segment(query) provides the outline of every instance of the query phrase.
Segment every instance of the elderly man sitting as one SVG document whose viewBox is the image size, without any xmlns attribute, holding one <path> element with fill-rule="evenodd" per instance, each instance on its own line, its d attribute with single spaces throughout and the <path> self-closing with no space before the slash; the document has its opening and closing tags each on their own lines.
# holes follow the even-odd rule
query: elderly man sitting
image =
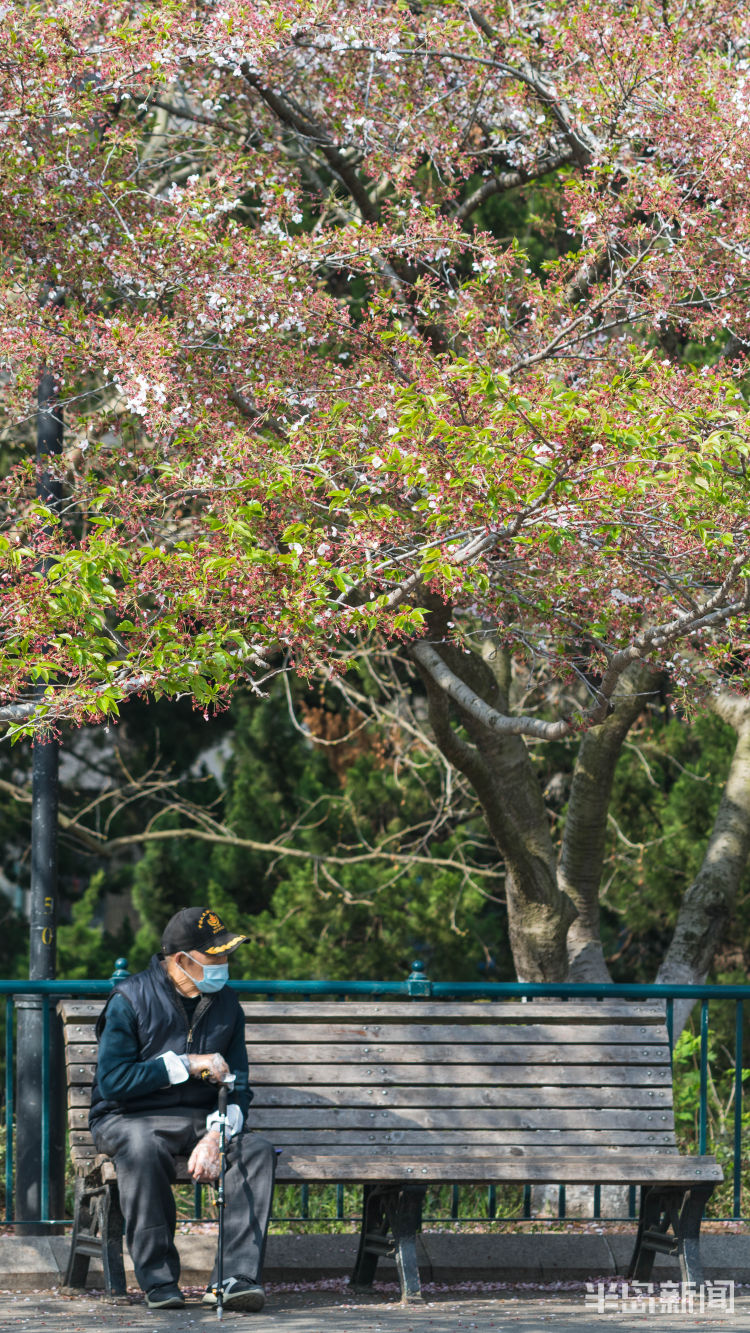
<svg viewBox="0 0 750 1333">
<path fill-rule="evenodd" d="M 224 1305 L 239 1310 L 262 1310 L 265 1296 L 260 1281 L 273 1186 L 276 1153 L 270 1143 L 245 1127 L 250 1097 L 243 1014 L 235 993 L 228 986 L 228 956 L 249 937 L 228 930 L 210 909 L 191 908 L 178 912 L 165 927 L 161 950 L 143 971 L 117 984 L 97 1024 L 99 1050 L 89 1123 L 97 1149 L 114 1158 L 127 1241 L 137 1277 L 151 1308 L 181 1308 L 186 1303 L 178 1285 L 180 1264 L 174 1240 L 176 1211 L 172 1187 L 177 1156 L 189 1156 L 188 1169 L 195 1182 L 215 1182 L 220 1170 L 219 1133 L 216 1128 L 218 1085 L 229 1083 L 224 1258 Z M 216 1266 L 202 1303 L 216 1306 Z"/>
</svg>

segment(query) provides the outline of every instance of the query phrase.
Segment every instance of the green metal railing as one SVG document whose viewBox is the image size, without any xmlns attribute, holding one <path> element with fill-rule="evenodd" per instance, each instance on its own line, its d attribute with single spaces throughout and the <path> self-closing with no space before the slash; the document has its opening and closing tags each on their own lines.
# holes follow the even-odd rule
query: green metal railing
<svg viewBox="0 0 750 1333">
<path fill-rule="evenodd" d="M 61 998 L 89 998 L 108 995 L 113 985 L 129 976 L 126 959 L 118 959 L 110 980 L 72 981 L 0 981 L 0 996 L 5 996 L 5 1223 L 19 1226 L 47 1224 L 57 1226 L 70 1224 L 70 1219 L 49 1217 L 51 1071 L 50 1040 L 53 1008 Z M 709 1025 L 710 1002 L 734 1003 L 734 1053 L 732 1162 L 732 1219 L 742 1217 L 743 1006 L 750 998 L 750 985 L 669 985 L 561 983 L 450 983 L 429 981 L 419 960 L 404 981 L 239 981 L 229 983 L 244 998 L 273 998 L 294 996 L 298 998 L 388 998 L 523 1001 L 544 997 L 571 1000 L 583 998 L 601 1000 L 618 998 L 644 1002 L 663 1001 L 671 1047 L 673 1043 L 675 1001 L 700 1002 L 698 1152 L 708 1151 Z M 14 1011 L 17 999 L 41 998 L 43 1021 L 41 1168 L 40 1218 L 20 1222 L 14 1218 L 14 1149 L 16 1132 Z M 497 1217 L 496 1186 L 487 1189 L 487 1209 L 483 1218 L 461 1218 L 466 1221 L 491 1221 Z M 308 1186 L 300 1187 L 300 1213 L 284 1221 L 311 1221 Z M 459 1188 L 451 1187 L 450 1220 L 459 1220 Z M 335 1220 L 345 1221 L 343 1186 L 337 1188 Z M 531 1188 L 524 1186 L 522 1219 L 531 1219 Z M 558 1186 L 558 1218 L 566 1217 L 566 1186 Z M 601 1217 L 601 1186 L 594 1184 L 593 1218 Z M 628 1216 L 636 1216 L 636 1190 L 630 1187 Z M 196 1187 L 196 1217 L 201 1217 L 202 1193 Z"/>
</svg>

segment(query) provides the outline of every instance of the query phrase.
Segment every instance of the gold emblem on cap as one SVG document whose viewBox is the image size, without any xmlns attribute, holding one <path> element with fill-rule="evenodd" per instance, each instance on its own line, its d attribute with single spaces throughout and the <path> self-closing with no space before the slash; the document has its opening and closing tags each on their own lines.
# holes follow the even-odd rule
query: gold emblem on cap
<svg viewBox="0 0 750 1333">
<path fill-rule="evenodd" d="M 248 937 L 244 936 L 235 936 L 226 943 L 219 946 L 209 946 L 203 951 L 207 954 L 218 954 L 226 952 L 237 946 L 240 943 L 246 941 Z"/>
<path fill-rule="evenodd" d="M 214 912 L 208 910 L 203 913 L 199 919 L 198 926 L 200 930 L 205 924 L 216 936 L 223 928 L 222 922 Z"/>
</svg>

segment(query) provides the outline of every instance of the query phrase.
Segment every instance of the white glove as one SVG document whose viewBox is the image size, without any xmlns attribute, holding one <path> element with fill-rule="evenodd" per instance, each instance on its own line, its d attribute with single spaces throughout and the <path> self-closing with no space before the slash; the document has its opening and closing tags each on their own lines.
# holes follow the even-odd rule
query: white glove
<svg viewBox="0 0 750 1333">
<path fill-rule="evenodd" d="M 225 1059 L 218 1053 L 187 1055 L 190 1076 L 206 1078 L 215 1083 L 220 1084 L 231 1079 L 229 1067 Z"/>
<path fill-rule="evenodd" d="M 220 1172 L 220 1144 L 218 1131 L 212 1129 L 198 1142 L 191 1155 L 188 1162 L 188 1172 L 197 1183 L 209 1183 L 218 1179 Z"/>
</svg>

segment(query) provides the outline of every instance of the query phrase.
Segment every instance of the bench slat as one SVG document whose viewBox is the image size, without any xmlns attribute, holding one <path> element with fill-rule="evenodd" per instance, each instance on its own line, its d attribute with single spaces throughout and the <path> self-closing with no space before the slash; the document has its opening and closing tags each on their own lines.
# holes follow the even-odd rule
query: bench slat
<svg viewBox="0 0 750 1333">
<path fill-rule="evenodd" d="M 539 1044 L 530 1048 L 524 1042 L 443 1044 L 429 1043 L 400 1045 L 387 1043 L 360 1044 L 356 1043 L 284 1045 L 275 1043 L 268 1045 L 253 1040 L 248 1046 L 248 1056 L 253 1062 L 277 1064 L 298 1064 L 301 1054 L 307 1056 L 303 1063 L 313 1062 L 370 1064 L 380 1058 L 392 1063 L 412 1064 L 425 1062 L 439 1066 L 473 1064 L 524 1065 L 569 1065 L 598 1063 L 639 1064 L 669 1064 L 669 1053 L 666 1045 L 620 1045 L 608 1047 L 585 1044 Z"/>
<path fill-rule="evenodd" d="M 607 1001 L 534 999 L 528 1002 L 514 1001 L 473 1001 L 463 1002 L 426 1000 L 363 1002 L 354 999 L 346 1001 L 320 1002 L 314 1000 L 302 1003 L 241 1001 L 247 1023 L 274 1022 L 287 1017 L 297 1022 L 316 1022 L 322 1019 L 343 1020 L 342 1009 L 355 1010 L 361 1020 L 372 1021 L 381 1018 L 390 1023 L 432 1021 L 453 1024 L 468 1020 L 473 1023 L 528 1023 L 542 1020 L 568 1025 L 580 1020 L 588 1024 L 603 1022 L 665 1023 L 665 1008 L 663 1003 L 644 1004 L 618 1000 Z"/>
<path fill-rule="evenodd" d="M 291 1130 L 283 1129 L 273 1131 L 273 1141 L 278 1147 L 287 1144 L 294 1146 L 311 1145 L 361 1145 L 370 1149 L 375 1146 L 399 1143 L 406 1146 L 435 1145 L 449 1146 L 457 1151 L 464 1145 L 496 1147 L 499 1133 L 495 1130 L 449 1130 L 403 1129 L 385 1130 L 364 1128 L 360 1130 L 298 1128 Z M 508 1145 L 553 1146 L 562 1150 L 567 1147 L 571 1151 L 578 1142 L 606 1147 L 651 1144 L 668 1145 L 674 1142 L 674 1134 L 659 1131 L 585 1130 L 541 1129 L 532 1131 L 514 1130 L 502 1131 L 502 1142 Z M 89 1131 L 70 1130 L 71 1143 L 85 1141 Z"/>
<path fill-rule="evenodd" d="M 577 1044 L 568 1046 L 539 1044 L 531 1050 L 522 1043 L 497 1045 L 467 1043 L 460 1045 L 427 1043 L 401 1046 L 394 1044 L 365 1045 L 357 1043 L 284 1045 L 275 1043 L 267 1045 L 254 1041 L 247 1048 L 251 1064 L 266 1063 L 285 1065 L 298 1064 L 301 1053 L 305 1055 L 304 1063 L 351 1064 L 370 1065 L 382 1057 L 393 1063 L 415 1064 L 423 1062 L 435 1066 L 476 1064 L 521 1065 L 564 1065 L 619 1064 L 669 1064 L 669 1053 L 666 1045 L 619 1045 L 611 1047 Z M 96 1045 L 71 1044 L 68 1048 L 70 1061 L 86 1063 L 96 1060 Z"/>
<path fill-rule="evenodd" d="M 496 1148 L 498 1141 L 498 1131 L 467 1130 L 463 1129 L 454 1131 L 438 1130 L 329 1130 L 294 1129 L 274 1131 L 273 1138 L 276 1145 L 302 1146 L 307 1144 L 372 1146 L 378 1144 L 402 1143 L 406 1146 L 441 1145 L 457 1151 L 462 1144 Z M 653 1131 L 649 1133 L 633 1131 L 559 1130 L 550 1129 L 531 1131 L 503 1131 L 502 1142 L 507 1145 L 550 1146 L 563 1150 L 573 1150 L 578 1142 L 602 1147 L 621 1146 L 630 1147 L 647 1144 L 669 1145 L 675 1142 L 674 1133 Z"/>
<path fill-rule="evenodd" d="M 638 1067 L 617 1065 L 594 1067 L 590 1064 L 571 1066 L 508 1066 L 488 1065 L 427 1067 L 416 1065 L 386 1065 L 374 1063 L 364 1069 L 374 1083 L 395 1086 L 400 1084 L 445 1086 L 456 1080 L 465 1083 L 496 1085 L 500 1079 L 504 1085 L 533 1086 L 606 1085 L 653 1086 L 661 1082 L 664 1086 L 671 1085 L 671 1071 L 668 1065 Z M 335 1083 L 360 1085 L 364 1082 L 363 1069 L 344 1066 L 315 1064 L 311 1065 L 296 1065 L 293 1078 L 297 1084 Z M 251 1087 L 288 1083 L 289 1075 L 286 1066 L 251 1063 L 250 1078 Z"/>
<path fill-rule="evenodd" d="M 663 1045 L 667 1043 L 666 1028 L 661 1025 L 622 1025 L 600 1024 L 592 1034 L 591 1025 L 574 1024 L 556 1032 L 554 1025 L 529 1024 L 524 1026 L 494 1025 L 487 1027 L 474 1025 L 404 1024 L 388 1028 L 379 1024 L 360 1024 L 351 1022 L 335 1024 L 265 1024 L 252 1039 L 252 1045 L 269 1042 L 298 1045 L 337 1043 L 352 1043 L 372 1046 L 387 1044 L 418 1046 L 430 1043 L 452 1045 L 479 1041 L 495 1044 L 553 1044 L 564 1052 L 569 1045 L 584 1043 L 588 1050 L 591 1046 L 627 1044 Z M 65 1027 L 65 1044 L 75 1045 L 96 1044 L 96 1038 L 93 1024 L 69 1023 Z"/>
<path fill-rule="evenodd" d="M 627 1066 L 615 1065 L 594 1067 L 590 1065 L 564 1066 L 506 1066 L 500 1075 L 498 1065 L 477 1066 L 427 1067 L 416 1065 L 382 1065 L 373 1063 L 372 1067 L 360 1067 L 325 1065 L 297 1065 L 294 1069 L 294 1080 L 297 1085 L 334 1084 L 363 1086 L 368 1076 L 375 1086 L 397 1086 L 401 1084 L 424 1086 L 449 1086 L 451 1078 L 460 1079 L 460 1085 L 473 1084 L 496 1085 L 500 1077 L 505 1086 L 590 1086 L 595 1089 L 599 1085 L 640 1087 L 671 1086 L 671 1071 L 668 1065 L 650 1066 Z M 252 1088 L 268 1085 L 283 1085 L 289 1082 L 289 1069 L 282 1065 L 262 1065 L 251 1063 L 250 1084 Z M 70 1082 L 80 1085 L 89 1085 L 94 1081 L 95 1063 L 93 1059 L 86 1063 L 77 1062 L 69 1070 Z"/>
<path fill-rule="evenodd" d="M 485 1157 L 455 1158 L 447 1168 L 444 1158 L 425 1158 L 421 1149 L 417 1158 L 409 1157 L 394 1178 L 406 1180 L 486 1184 L 493 1181 L 514 1183 L 573 1183 L 590 1182 L 593 1177 L 603 1184 L 681 1184 L 722 1180 L 721 1169 L 711 1157 L 695 1158 L 639 1152 L 637 1156 L 618 1155 L 614 1153 L 521 1155 L 492 1154 Z M 277 1179 L 282 1183 L 339 1181 L 383 1180 L 383 1162 L 363 1160 L 360 1156 L 340 1153 L 322 1155 L 290 1151 L 281 1154 L 277 1169 Z"/>
<path fill-rule="evenodd" d="M 343 1085 L 336 1087 L 307 1088 L 254 1086 L 253 1112 L 262 1107 L 311 1107 L 323 1105 L 356 1106 L 363 1107 L 384 1104 L 402 1107 L 457 1107 L 559 1108 L 630 1109 L 672 1108 L 672 1087 L 650 1086 L 634 1088 L 593 1086 L 589 1087 L 472 1086 L 446 1086 L 441 1084 L 416 1087 L 395 1085 L 383 1088 Z"/>
<path fill-rule="evenodd" d="M 279 1147 L 279 1162 L 300 1155 L 327 1161 L 346 1155 L 353 1160 L 370 1160 L 374 1162 L 392 1162 L 409 1165 L 426 1160 L 435 1160 L 443 1163 L 444 1181 L 450 1181 L 453 1162 L 493 1159 L 497 1161 L 531 1160 L 535 1158 L 549 1169 L 551 1161 L 587 1161 L 586 1173 L 578 1178 L 579 1182 L 590 1183 L 591 1162 L 632 1162 L 679 1159 L 688 1162 L 699 1159 L 683 1156 L 675 1144 L 612 1145 L 585 1143 L 559 1148 L 551 1160 L 549 1147 L 532 1143 L 516 1145 L 493 1142 L 481 1144 L 454 1144 L 448 1151 L 444 1145 L 435 1145 L 431 1140 L 416 1149 L 411 1145 L 402 1143 L 355 1145 L 347 1149 L 331 1144 L 307 1145 L 303 1151 L 295 1144 Z M 75 1132 L 83 1141 L 71 1145 L 71 1155 L 79 1164 L 89 1164 L 98 1157 L 102 1160 L 90 1137 Z M 631 1184 L 639 1177 L 631 1175 Z M 381 1170 L 380 1179 L 388 1178 Z"/>
<path fill-rule="evenodd" d="M 250 1127 L 265 1133 L 282 1129 L 319 1130 L 404 1128 L 409 1129 L 426 1128 L 459 1131 L 467 1130 L 492 1130 L 498 1134 L 508 1130 L 636 1130 L 662 1133 L 672 1125 L 672 1110 L 608 1110 L 573 1108 L 528 1109 L 512 1108 L 420 1108 L 380 1107 L 372 1110 L 334 1106 L 323 1109 L 301 1107 L 294 1109 L 260 1108 L 253 1102 L 248 1119 Z M 69 1122 L 71 1128 L 80 1129 L 88 1126 L 88 1108 L 70 1109 Z"/>
<path fill-rule="evenodd" d="M 602 1184 L 687 1184 L 699 1181 L 722 1181 L 721 1169 L 712 1157 L 688 1157 L 661 1149 L 639 1148 L 637 1155 L 612 1149 L 580 1148 L 573 1153 L 538 1153 L 518 1147 L 508 1150 L 479 1150 L 454 1156 L 447 1165 L 444 1150 L 421 1148 L 416 1155 L 412 1149 L 393 1147 L 386 1151 L 380 1148 L 377 1157 L 317 1148 L 303 1152 L 290 1148 L 283 1151 L 277 1164 L 277 1182 L 282 1183 L 357 1183 L 363 1181 L 393 1179 L 485 1184 L 489 1182 L 574 1183 L 589 1182 L 594 1175 Z M 75 1150 L 74 1159 L 79 1172 L 86 1173 L 103 1160 L 91 1144 L 90 1148 Z"/>
<path fill-rule="evenodd" d="M 275 1022 L 288 1017 L 299 1023 L 318 1022 L 322 1019 L 344 1020 L 347 1009 L 355 1008 L 360 1021 L 383 1018 L 388 1022 L 436 1021 L 454 1023 L 459 1021 L 529 1023 L 542 1019 L 567 1025 L 580 1019 L 587 1023 L 613 1022 L 664 1023 L 664 1005 L 624 1001 L 573 1000 L 569 1001 L 533 1000 L 527 1003 L 495 1001 L 452 1002 L 448 1001 L 431 1002 L 427 1000 L 362 1002 L 358 1001 L 320 1001 L 316 999 L 306 1002 L 270 1001 L 242 1001 L 241 1006 L 249 1023 Z M 62 1000 L 57 1007 L 64 1021 L 88 1019 L 95 1021 L 104 1007 L 104 1001 L 84 1001 Z"/>
<path fill-rule="evenodd" d="M 253 1107 L 249 1116 L 249 1122 L 253 1128 L 264 1132 L 288 1129 L 331 1130 L 369 1128 L 422 1128 L 452 1130 L 458 1133 L 468 1129 L 501 1133 L 512 1130 L 540 1131 L 545 1130 L 587 1132 L 594 1130 L 668 1132 L 672 1118 L 671 1112 L 634 1112 L 552 1108 L 548 1110 L 507 1109 L 487 1110 L 477 1109 L 380 1109 L 373 1111 L 332 1108 L 322 1111 L 301 1108 L 297 1111 L 270 1108 L 265 1111 Z"/>
<path fill-rule="evenodd" d="M 318 1107 L 333 1106 L 366 1107 L 383 1104 L 405 1107 L 441 1107 L 582 1108 L 641 1108 L 649 1110 L 672 1107 L 672 1086 L 625 1087 L 617 1086 L 568 1087 L 560 1088 L 460 1086 L 385 1087 L 341 1085 L 329 1087 L 255 1087 L 251 1114 L 261 1108 L 282 1107 Z M 91 1084 L 70 1085 L 68 1092 L 68 1108 L 89 1107 L 91 1094 Z"/>
</svg>

